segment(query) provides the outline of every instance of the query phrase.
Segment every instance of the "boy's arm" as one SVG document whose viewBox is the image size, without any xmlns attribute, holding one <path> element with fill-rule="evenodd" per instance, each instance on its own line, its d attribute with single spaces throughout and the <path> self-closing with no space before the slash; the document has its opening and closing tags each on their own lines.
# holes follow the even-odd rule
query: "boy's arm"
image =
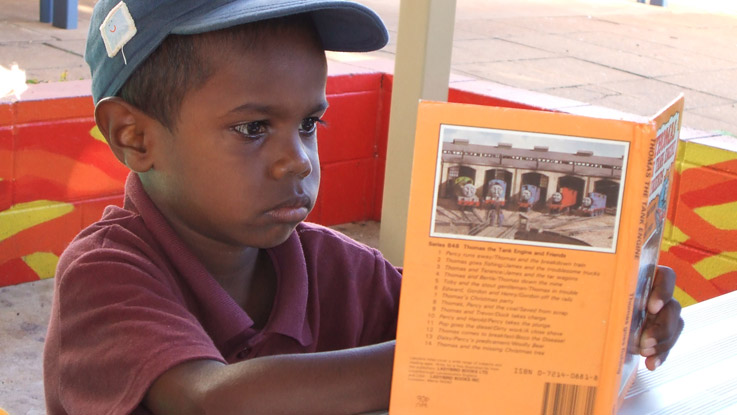
<svg viewBox="0 0 737 415">
<path fill-rule="evenodd" d="M 256 414 L 345 414 L 365 412 L 388 407 L 394 349 L 394 341 L 351 349 L 317 353 L 281 355 L 256 358 L 229 365 L 209 360 L 190 361 L 178 365 L 167 371 L 156 380 L 146 395 L 143 404 L 156 415 L 171 414 L 241 414 L 245 412 Z"/>
</svg>

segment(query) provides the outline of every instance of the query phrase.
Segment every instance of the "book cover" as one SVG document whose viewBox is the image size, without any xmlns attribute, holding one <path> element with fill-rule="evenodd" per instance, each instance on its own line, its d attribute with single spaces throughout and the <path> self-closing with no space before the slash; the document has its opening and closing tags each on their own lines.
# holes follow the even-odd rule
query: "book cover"
<svg viewBox="0 0 737 415">
<path fill-rule="evenodd" d="M 551 414 L 579 415 L 614 413 L 637 369 L 636 340 L 646 313 L 644 307 L 658 255 L 684 99 L 680 96 L 655 117 L 626 120 L 603 119 L 559 113 L 423 101 L 419 108 L 414 155 L 390 414 Z"/>
</svg>

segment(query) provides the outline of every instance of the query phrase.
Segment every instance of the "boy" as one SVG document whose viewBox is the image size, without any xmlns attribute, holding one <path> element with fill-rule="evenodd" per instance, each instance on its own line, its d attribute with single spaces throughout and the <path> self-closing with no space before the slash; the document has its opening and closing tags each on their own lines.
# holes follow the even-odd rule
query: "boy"
<svg viewBox="0 0 737 415">
<path fill-rule="evenodd" d="M 375 14 L 361 5 L 342 1 L 246 0 L 221 1 L 203 0 L 101 0 L 94 9 L 86 56 L 92 70 L 96 122 L 116 156 L 130 168 L 124 208 L 108 207 L 101 220 L 78 235 L 60 259 L 44 364 L 48 414 L 152 413 L 156 414 L 227 413 L 348 414 L 388 407 L 400 274 L 377 252 L 324 227 L 303 223 L 316 198 L 319 181 L 316 129 L 328 105 L 325 98 L 326 66 L 324 50 L 365 51 L 381 48 L 387 41 L 386 29 Z M 652 299 L 657 322 L 643 339 L 653 361 L 664 358 L 678 335 L 680 307 L 672 298 L 673 272 L 663 272 Z"/>
</svg>

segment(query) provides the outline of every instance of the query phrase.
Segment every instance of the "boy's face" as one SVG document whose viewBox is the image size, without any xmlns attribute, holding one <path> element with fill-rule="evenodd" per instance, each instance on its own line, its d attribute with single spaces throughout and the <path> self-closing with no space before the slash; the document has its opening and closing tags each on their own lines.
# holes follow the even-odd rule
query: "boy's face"
<svg viewBox="0 0 737 415">
<path fill-rule="evenodd" d="M 236 248 L 247 247 L 272 247 L 284 241 L 300 221 L 304 220 L 313 207 L 318 191 L 320 176 L 316 131 L 319 121 L 327 107 L 325 88 L 327 72 L 324 52 L 310 33 L 300 30 L 295 33 L 276 33 L 265 35 L 248 47 L 226 43 L 199 51 L 215 72 L 203 87 L 186 93 L 173 133 L 162 127 L 153 167 L 142 179 L 148 193 L 176 230 L 189 242 Z"/>
</svg>

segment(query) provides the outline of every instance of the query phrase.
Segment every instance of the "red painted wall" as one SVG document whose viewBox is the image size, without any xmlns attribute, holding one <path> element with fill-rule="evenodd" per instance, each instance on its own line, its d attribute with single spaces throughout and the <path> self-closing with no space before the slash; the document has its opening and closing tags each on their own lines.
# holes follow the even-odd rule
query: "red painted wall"
<svg viewBox="0 0 737 415">
<path fill-rule="evenodd" d="M 122 203 L 122 192 L 127 169 L 115 159 L 94 124 L 89 80 L 59 83 L 32 85 L 20 101 L 0 100 L 0 286 L 52 277 L 58 257 L 71 239 L 82 229 L 99 218 L 106 205 Z M 737 146 L 734 139 L 726 146 L 711 146 L 697 135 L 682 138 L 676 177 L 661 258 L 662 262 L 675 268 L 679 276 L 676 296 L 685 306 L 737 288 L 737 224 L 734 213 L 737 207 Z M 326 91 L 330 107 L 318 132 L 322 174 L 321 188 L 315 207 L 307 220 L 328 225 L 364 220 L 379 220 L 381 214 L 392 76 L 379 69 L 332 62 Z M 573 112 L 596 116 L 621 116 L 607 109 L 467 78 L 452 77 L 448 101 L 517 108 Z"/>
<path fill-rule="evenodd" d="M 122 203 L 123 187 L 128 171 L 112 154 L 94 123 L 89 80 L 64 83 L 33 85 L 20 101 L 0 100 L 0 286 L 52 277 L 57 258 L 71 239 L 82 229 L 99 218 L 106 205 Z M 327 91 L 330 108 L 325 117 L 326 125 L 318 131 L 322 175 L 321 188 L 315 207 L 308 220 L 328 225 L 364 220 L 378 220 L 381 212 L 382 176 L 386 156 L 389 92 L 382 87 L 387 75 L 373 70 L 332 74 L 328 80 Z"/>
</svg>

